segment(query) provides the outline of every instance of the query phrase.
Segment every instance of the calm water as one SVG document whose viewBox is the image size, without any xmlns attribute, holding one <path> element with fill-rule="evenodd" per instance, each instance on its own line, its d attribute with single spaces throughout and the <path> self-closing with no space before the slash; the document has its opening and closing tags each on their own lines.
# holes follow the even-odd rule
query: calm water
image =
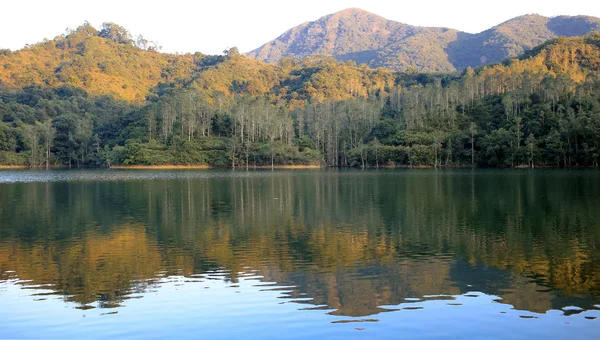
<svg viewBox="0 0 600 340">
<path fill-rule="evenodd" d="M 79 171 L 0 171 L 0 338 L 104 338 L 111 337 L 162 338 L 442 338 L 600 338 L 600 171 L 528 170 L 431 170 L 256 171 L 224 170 L 173 171 L 93 170 Z"/>
</svg>

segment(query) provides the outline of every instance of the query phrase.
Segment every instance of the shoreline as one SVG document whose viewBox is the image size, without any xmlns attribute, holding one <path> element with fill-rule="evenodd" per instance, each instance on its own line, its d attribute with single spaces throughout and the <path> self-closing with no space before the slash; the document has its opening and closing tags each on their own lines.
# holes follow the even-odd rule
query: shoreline
<svg viewBox="0 0 600 340">
<path fill-rule="evenodd" d="M 109 169 L 147 169 L 158 170 L 162 169 L 166 170 L 181 169 L 208 169 L 213 168 L 208 165 L 114 165 L 109 167 Z"/>
<path fill-rule="evenodd" d="M 37 166 L 17 165 L 0 165 L 0 170 L 3 169 L 39 169 L 43 170 L 48 169 L 48 170 L 53 169 L 68 169 L 71 168 L 67 165 L 54 165 L 48 166 L 46 169 L 46 166 Z M 78 169 L 85 168 L 87 167 L 81 167 L 79 168 L 75 166 L 70 167 L 73 169 Z"/>
<path fill-rule="evenodd" d="M 107 168 L 103 167 L 95 168 L 97 167 L 72 167 L 72 169 L 81 169 L 85 168 L 92 169 L 103 169 L 136 170 L 166 170 L 189 169 L 277 169 L 327 169 L 331 168 L 348 169 L 352 168 L 359 169 L 435 169 L 432 165 L 393 165 L 367 166 L 363 168 L 359 167 L 331 167 L 324 165 L 276 165 L 240 166 L 233 168 L 229 165 L 225 166 L 215 166 L 204 164 L 198 164 L 196 165 L 114 165 Z M 436 167 L 439 169 L 455 169 L 459 168 L 484 169 L 533 169 L 525 165 L 520 165 L 512 167 L 483 167 L 468 165 L 444 165 Z M 535 169 L 597 169 L 597 166 L 580 166 L 562 167 L 538 165 L 532 168 Z M 32 167 L 24 165 L 0 165 L 0 170 L 15 170 L 34 169 L 43 170 L 47 167 Z M 54 165 L 47 168 L 50 169 L 67 169 L 70 167 L 63 165 Z"/>
<path fill-rule="evenodd" d="M 266 165 L 262 165 L 260 166 L 250 166 L 246 167 L 246 166 L 237 167 L 234 169 L 318 169 L 327 168 L 326 166 L 318 165 L 272 165 L 274 166 Z M 230 168 L 232 167 L 227 167 Z"/>
<path fill-rule="evenodd" d="M 317 169 L 324 168 L 324 166 L 318 165 L 295 165 L 253 166 L 240 166 L 233 168 L 230 166 L 221 166 L 199 165 L 114 165 L 109 168 L 112 169 L 134 169 L 139 170 L 143 169 L 160 170 L 192 169 L 218 169 L 222 168 L 229 169 L 293 169 Z"/>
</svg>

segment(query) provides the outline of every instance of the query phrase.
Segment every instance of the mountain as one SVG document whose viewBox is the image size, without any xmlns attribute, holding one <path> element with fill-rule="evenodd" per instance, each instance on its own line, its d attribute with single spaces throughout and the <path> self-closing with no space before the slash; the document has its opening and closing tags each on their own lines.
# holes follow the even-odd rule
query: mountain
<svg viewBox="0 0 600 340">
<path fill-rule="evenodd" d="M 585 16 L 559 16 L 552 18 L 536 15 L 525 15 L 512 19 L 492 28 L 477 34 L 461 33 L 456 41 L 450 43 L 447 49 L 450 62 L 454 65 L 457 70 L 461 70 L 468 66 L 474 67 L 489 63 L 499 62 L 507 58 L 517 56 L 530 49 L 541 44 L 550 39 L 561 36 L 568 37 L 584 35 L 592 31 L 600 30 L 600 18 Z"/>
<path fill-rule="evenodd" d="M 329 55 L 341 61 L 352 60 L 358 63 L 364 63 L 373 68 L 383 67 L 398 71 L 415 70 L 425 72 L 449 72 L 461 70 L 468 66 L 475 67 L 489 63 L 498 62 L 510 57 L 514 57 L 552 38 L 560 36 L 579 36 L 600 28 L 600 18 L 585 16 L 561 16 L 550 18 L 538 15 L 526 15 L 515 18 L 477 34 L 471 34 L 448 28 L 423 27 L 413 26 L 389 20 L 360 9 L 350 8 L 292 28 L 276 39 L 248 53 L 249 57 L 268 62 L 275 63 L 287 56 L 302 58 L 317 54 Z"/>
<path fill-rule="evenodd" d="M 289 30 L 278 38 L 247 54 L 250 57 L 269 62 L 275 62 L 286 56 L 292 56 L 302 58 L 310 55 L 319 54 L 330 55 L 340 60 L 353 60 L 359 63 L 365 63 L 372 67 L 386 66 L 393 69 L 405 69 L 412 67 L 434 71 L 449 71 L 455 69 L 449 61 L 443 48 L 457 39 L 459 31 L 443 28 L 428 28 L 412 26 L 392 21 L 359 9 L 351 8 L 324 17 L 316 21 L 305 23 Z"/>
</svg>

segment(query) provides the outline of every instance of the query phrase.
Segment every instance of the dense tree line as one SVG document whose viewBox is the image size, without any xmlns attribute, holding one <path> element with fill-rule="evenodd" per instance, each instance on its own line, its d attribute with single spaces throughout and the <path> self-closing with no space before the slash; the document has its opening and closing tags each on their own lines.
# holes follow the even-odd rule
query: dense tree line
<svg viewBox="0 0 600 340">
<path fill-rule="evenodd" d="M 383 69 L 373 69 L 350 62 L 342 63 L 326 57 L 314 57 L 303 60 L 285 59 L 278 65 L 269 65 L 243 57 L 233 48 L 221 56 L 202 56 L 196 63 L 198 69 L 177 81 L 160 83 L 146 97 L 145 102 L 128 102 L 111 95 L 92 95 L 77 85 L 8 87 L 0 85 L 0 164 L 92 166 L 108 166 L 112 164 L 206 164 L 220 166 L 288 165 L 315 164 L 331 166 L 518 166 L 598 166 L 600 151 L 600 33 L 583 37 L 554 39 L 517 58 L 473 70 L 468 68 L 460 74 L 396 74 Z M 111 43 L 132 44 L 120 27 L 108 26 L 99 33 L 91 33 L 91 39 L 111 39 Z"/>
</svg>

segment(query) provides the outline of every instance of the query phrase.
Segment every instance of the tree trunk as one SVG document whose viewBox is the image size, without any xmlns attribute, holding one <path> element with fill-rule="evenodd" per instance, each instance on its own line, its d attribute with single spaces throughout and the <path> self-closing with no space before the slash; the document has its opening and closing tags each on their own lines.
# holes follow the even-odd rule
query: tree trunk
<svg viewBox="0 0 600 340">
<path fill-rule="evenodd" d="M 471 150 L 472 162 L 472 166 L 474 166 L 474 136 L 472 133 L 471 144 Z"/>
</svg>

